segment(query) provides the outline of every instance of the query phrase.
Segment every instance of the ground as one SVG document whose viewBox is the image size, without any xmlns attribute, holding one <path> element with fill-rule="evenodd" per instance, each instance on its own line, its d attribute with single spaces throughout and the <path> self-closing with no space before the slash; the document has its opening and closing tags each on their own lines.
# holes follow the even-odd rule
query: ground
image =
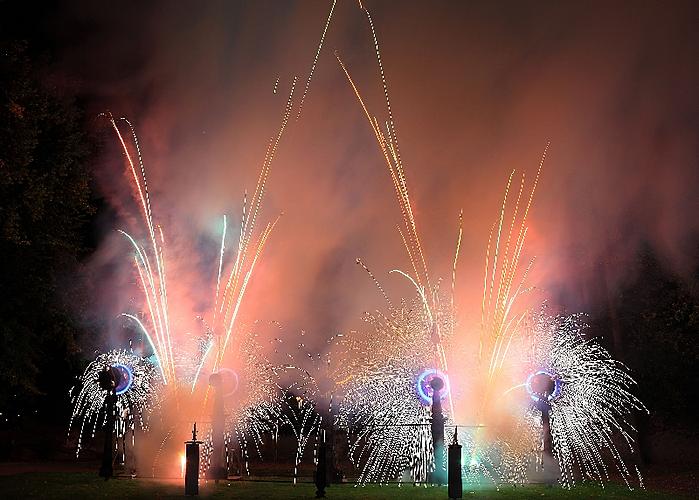
<svg viewBox="0 0 699 500">
<path fill-rule="evenodd" d="M 0 497 L 9 499 L 18 498 L 84 499 L 101 498 L 184 498 L 182 479 L 161 480 L 120 478 L 104 481 L 93 472 L 19 472 L 0 476 Z M 621 485 L 612 484 L 602 488 L 595 484 L 581 484 L 570 490 L 555 486 L 534 485 L 475 491 L 464 490 L 464 499 L 543 499 L 601 498 L 618 499 L 633 498 L 646 499 L 683 498 L 677 493 L 665 493 L 657 491 L 643 490 L 630 491 Z M 288 481 L 281 482 L 265 481 L 225 481 L 218 484 L 201 482 L 200 497 L 205 498 L 267 499 L 308 499 L 316 497 L 314 484 L 304 482 L 295 486 Z M 355 487 L 351 484 L 329 486 L 326 492 L 327 499 L 377 499 L 396 500 L 447 499 L 446 488 L 398 485 Z"/>
</svg>

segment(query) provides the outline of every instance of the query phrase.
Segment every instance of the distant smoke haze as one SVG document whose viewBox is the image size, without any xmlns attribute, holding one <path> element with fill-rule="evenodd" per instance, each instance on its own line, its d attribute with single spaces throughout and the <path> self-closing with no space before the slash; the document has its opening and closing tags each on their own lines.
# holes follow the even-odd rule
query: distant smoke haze
<svg viewBox="0 0 699 500">
<path fill-rule="evenodd" d="M 545 291 L 553 303 L 572 311 L 595 309 L 603 300 L 600 279 L 610 288 L 631 269 L 639 244 L 649 243 L 672 269 L 682 274 L 696 264 L 699 199 L 699 105 L 699 36 L 696 29 L 697 9 L 693 2 L 565 3 L 366 2 L 377 28 L 408 183 L 432 275 L 450 281 L 459 210 L 464 209 L 464 237 L 458 272 L 457 301 L 464 330 L 478 327 L 484 256 L 490 225 L 496 220 L 507 176 L 513 168 L 531 180 L 547 140 L 552 143 L 531 212 L 526 258 L 537 257 L 531 282 Z M 170 244 L 170 283 L 182 328 L 193 328 L 193 315 L 207 312 L 213 289 L 221 214 L 230 215 L 229 236 L 236 234 L 244 190 L 253 191 L 268 139 L 276 132 L 293 76 L 298 75 L 297 98 L 302 92 L 331 2 L 222 2 L 76 3 L 56 22 L 62 70 L 79 84 L 96 114 L 107 109 L 134 122 L 142 143 L 156 221 L 162 224 Z M 353 2 L 339 2 L 299 122 L 292 120 L 271 170 L 261 223 L 285 212 L 265 251 L 244 303 L 243 319 L 276 319 L 292 330 L 305 329 L 318 344 L 332 333 L 358 327 L 362 311 L 383 307 L 381 296 L 355 261 L 360 256 L 396 298 L 413 293 L 404 281 L 387 271 L 410 266 L 396 228 L 400 215 L 389 176 L 367 122 L 332 53 L 339 52 L 379 120 L 387 118 L 367 20 Z M 138 304 L 128 244 L 109 235 L 94 258 L 96 273 L 118 264 L 120 271 L 106 275 L 100 291 L 106 315 Z M 117 147 L 106 150 L 97 177 L 126 227 L 139 234 L 137 205 L 130 199 Z M 105 143 L 112 139 L 105 122 Z"/>
</svg>

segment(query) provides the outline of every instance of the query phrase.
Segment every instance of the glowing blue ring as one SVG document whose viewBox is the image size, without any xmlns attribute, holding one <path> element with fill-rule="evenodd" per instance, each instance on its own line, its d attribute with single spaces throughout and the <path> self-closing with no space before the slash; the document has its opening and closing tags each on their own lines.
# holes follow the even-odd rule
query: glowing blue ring
<svg viewBox="0 0 699 500">
<path fill-rule="evenodd" d="M 426 406 L 431 405 L 433 401 L 432 396 L 428 391 L 432 391 L 428 387 L 432 378 L 439 377 L 444 381 L 444 388 L 440 391 L 442 395 L 441 400 L 445 400 L 450 393 L 449 380 L 446 374 L 437 369 L 431 368 L 423 371 L 418 377 L 416 381 L 416 391 L 421 403 Z"/>
<path fill-rule="evenodd" d="M 554 385 L 552 393 L 546 396 L 546 402 L 550 402 L 557 398 L 560 394 L 562 389 L 562 381 L 553 373 L 544 369 L 542 369 L 530 374 L 527 379 L 525 386 L 528 393 L 534 402 L 544 402 L 543 398 L 541 398 L 539 393 L 535 392 L 532 387 L 533 378 L 539 375 L 546 375 L 553 381 Z"/>
<path fill-rule="evenodd" d="M 122 379 L 115 389 L 116 394 L 119 395 L 123 394 L 129 390 L 133 383 L 133 374 L 132 370 L 129 366 L 122 364 L 114 364 L 111 368 L 118 370 L 122 376 Z"/>
</svg>

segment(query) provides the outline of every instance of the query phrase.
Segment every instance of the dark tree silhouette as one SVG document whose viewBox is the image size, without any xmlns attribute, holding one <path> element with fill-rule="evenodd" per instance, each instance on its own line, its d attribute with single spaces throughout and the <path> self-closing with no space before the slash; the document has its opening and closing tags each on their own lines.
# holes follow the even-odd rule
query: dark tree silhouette
<svg viewBox="0 0 699 500">
<path fill-rule="evenodd" d="M 82 114 L 72 99 L 43 83 L 49 80 L 33 62 L 26 42 L 0 39 L 0 358 L 2 362 L 0 373 L 0 403 L 5 411 L 13 408 L 26 409 L 33 397 L 58 393 L 66 399 L 66 379 L 75 372 L 78 328 L 73 312 L 79 309 L 81 300 L 75 272 L 83 252 L 84 228 L 91 213 L 89 173 L 86 167 L 92 146 L 83 130 Z"/>
<path fill-rule="evenodd" d="M 639 386 L 634 390 L 651 412 L 649 431 L 683 428 L 694 429 L 699 418 L 699 407 L 696 403 L 699 398 L 699 341 L 699 274 L 679 277 L 666 268 L 648 245 L 639 250 L 636 260 L 636 269 L 628 269 L 629 276 L 618 290 L 610 296 L 607 308 L 593 316 L 592 334 L 608 336 L 611 330 L 617 328 L 623 341 L 622 352 L 616 352 L 614 356 L 628 365 Z"/>
</svg>

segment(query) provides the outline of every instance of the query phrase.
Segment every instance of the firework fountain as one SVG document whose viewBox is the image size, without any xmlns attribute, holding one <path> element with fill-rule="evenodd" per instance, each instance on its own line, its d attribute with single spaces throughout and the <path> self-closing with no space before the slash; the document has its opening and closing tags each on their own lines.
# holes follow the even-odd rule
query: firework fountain
<svg viewBox="0 0 699 500">
<path fill-rule="evenodd" d="M 462 460 L 467 482 L 486 475 L 493 483 L 526 481 L 530 471 L 533 451 L 542 448 L 555 454 L 564 485 L 571 486 L 577 470 L 588 478 L 608 479 L 602 451 L 607 449 L 625 481 L 630 475 L 612 439 L 618 432 L 629 446 L 632 442 L 624 417 L 644 407 L 628 390 L 633 380 L 598 344 L 584 340 L 569 321 L 561 328 L 545 328 L 557 322 L 540 318 L 532 343 L 530 363 L 558 367 L 531 373 L 529 381 L 518 386 L 530 388 L 534 380 L 548 377 L 552 385 L 539 405 L 543 419 L 537 419 L 533 409 L 505 403 L 502 395 L 510 392 L 507 385 L 523 360 L 513 347 L 521 344 L 526 320 L 533 307 L 522 303 L 522 297 L 534 289 L 526 283 L 534 259 L 521 271 L 520 266 L 527 233 L 527 220 L 548 148 L 547 144 L 527 196 L 525 174 L 521 176 L 514 203 L 510 199 L 515 172 L 510 173 L 498 219 L 491 229 L 486 252 L 477 358 L 467 378 L 475 383 L 478 402 L 469 417 L 477 422 L 476 431 L 458 437 L 470 459 Z M 439 284 L 432 286 L 409 195 L 375 28 L 369 11 L 360 3 L 370 26 L 386 104 L 387 118 L 383 126 L 370 112 L 340 55 L 335 55 L 371 127 L 394 184 L 403 223 L 398 229 L 412 266 L 412 274 L 395 269 L 415 286 L 419 303 L 395 308 L 379 283 L 365 265 L 358 260 L 377 285 L 389 305 L 389 315 L 366 316 L 377 336 L 366 335 L 348 346 L 348 351 L 362 358 L 362 368 L 347 371 L 340 380 L 345 389 L 344 417 L 348 426 L 356 425 L 359 437 L 349 446 L 361 471 L 359 482 L 395 480 L 403 470 L 410 469 L 413 481 L 425 481 L 431 468 L 438 467 L 425 426 L 430 417 L 416 403 L 422 395 L 412 384 L 426 360 L 433 360 L 432 370 L 441 369 L 448 381 L 448 350 L 454 347 L 456 269 L 463 230 L 461 219 L 452 269 L 451 297 L 440 301 Z M 447 419 L 455 422 L 453 388 L 447 384 L 445 391 L 449 401 Z M 550 425 L 550 443 L 540 439 L 541 427 Z M 588 427 L 595 429 L 589 435 L 583 431 Z M 569 384 L 562 382 L 563 377 L 571 377 Z"/>
<path fill-rule="evenodd" d="M 610 455 L 615 468 L 630 488 L 632 479 L 637 479 L 642 484 L 640 473 L 635 465 L 633 475 L 624 461 L 624 454 L 633 454 L 634 429 L 626 419 L 636 411 L 647 411 L 645 407 L 629 390 L 635 384 L 624 365 L 612 359 L 609 353 L 594 339 L 586 339 L 583 334 L 586 327 L 583 315 L 561 316 L 552 315 L 544 307 L 534 316 L 529 335 L 524 335 L 521 344 L 523 365 L 528 373 L 524 382 L 516 385 L 507 392 L 518 393 L 525 391 L 530 401 L 530 411 L 544 418 L 534 420 L 543 433 L 543 451 L 552 453 L 559 465 L 563 484 L 571 487 L 577 476 L 602 482 L 610 480 L 604 457 Z M 626 450 L 620 450 L 615 443 L 614 436 L 620 436 Z"/>
<path fill-rule="evenodd" d="M 143 159 L 137 135 L 131 123 L 124 118 L 116 120 L 110 114 L 105 115 L 115 133 L 127 164 L 134 195 L 139 207 L 146 237 L 143 243 L 123 229 L 118 230 L 134 249 L 133 261 L 144 300 L 145 314 L 121 313 L 124 319 L 134 324 L 144 337 L 152 354 L 146 364 L 158 373 L 159 387 L 139 383 L 139 391 L 158 391 L 159 414 L 170 413 L 182 414 L 187 428 L 192 424 L 188 420 L 201 419 L 201 409 L 207 405 L 208 389 L 196 391 L 202 372 L 218 372 L 225 369 L 224 362 L 233 344 L 231 341 L 237 330 L 237 321 L 246 290 L 267 241 L 279 217 L 268 223 L 258 235 L 256 228 L 265 188 L 271 166 L 291 113 L 295 81 L 284 110 L 279 132 L 270 139 L 255 190 L 249 200 L 245 195 L 242 218 L 234 259 L 227 259 L 226 249 L 227 235 L 227 217 L 223 216 L 223 228 L 217 262 L 211 324 L 200 318 L 205 330 L 193 347 L 173 330 L 170 311 L 172 305 L 168 295 L 166 241 L 164 228 L 155 222 Z M 73 420 L 89 421 L 97 406 L 103 404 L 96 389 L 84 389 L 75 401 Z M 175 432 L 175 424 L 169 423 L 155 458 L 157 463 L 164 445 Z M 139 393 L 139 412 L 144 413 L 152 398 Z M 83 380 L 91 376 L 90 372 L 105 363 L 99 356 L 88 368 Z M 248 391 L 248 397 L 261 397 L 257 402 L 263 407 L 267 404 L 260 391 Z M 181 412 L 186 408 L 200 408 L 190 415 Z M 255 426 L 248 422 L 242 426 L 247 430 L 255 431 Z M 243 406 L 243 413 L 251 408 L 252 403 Z M 246 370 L 246 374 L 257 374 L 256 370 Z M 169 413 L 165 407 L 177 410 Z M 128 132 L 128 137 L 122 130 L 123 126 Z"/>
<path fill-rule="evenodd" d="M 125 350 L 113 350 L 99 356 L 88 365 L 76 386 L 71 389 L 71 398 L 73 409 L 69 425 L 69 434 L 75 424 L 81 425 L 77 433 L 77 442 L 76 457 L 80 453 L 85 435 L 93 437 L 98 428 L 105 426 L 108 420 L 114 421 L 114 429 L 106 429 L 106 432 L 114 433 L 121 444 L 121 459 L 125 458 L 127 446 L 134 447 L 137 430 L 143 431 L 147 430 L 152 410 L 157 407 L 159 400 L 159 387 L 163 381 L 155 365 L 147 359 Z M 113 389 L 116 399 L 115 409 L 110 409 L 105 403 L 105 399 L 111 391 L 100 386 L 100 377 L 106 370 L 117 370 L 119 374 L 119 381 Z M 108 419 L 108 411 L 113 411 L 116 419 Z"/>
<path fill-rule="evenodd" d="M 212 267 L 216 276 L 211 307 L 206 319 L 199 317 L 204 332 L 193 342 L 187 341 L 174 323 L 171 311 L 177 304 L 172 303 L 168 293 L 168 256 L 165 230 L 155 219 L 141 148 L 133 126 L 126 118 L 114 119 L 111 114 L 104 114 L 115 134 L 126 162 L 132 191 L 140 213 L 142 239 L 130 231 L 119 230 L 134 250 L 133 260 L 143 298 L 143 311 L 137 313 L 125 312 L 121 316 L 136 327 L 145 339 L 151 352 L 152 367 L 159 373 L 159 387 L 148 389 L 158 394 L 161 433 L 156 440 L 160 442 L 153 462 L 158 462 L 168 441 L 179 432 L 178 427 L 190 429 L 191 420 L 201 420 L 211 402 L 210 386 L 201 380 L 232 379 L 241 386 L 238 391 L 228 389 L 224 396 L 235 408 L 226 415 L 225 436 L 228 459 L 236 443 L 241 450 L 238 457 L 248 471 L 248 445 L 250 440 L 259 452 L 263 434 L 280 418 L 283 400 L 290 387 L 282 387 L 279 382 L 280 367 L 273 367 L 252 337 L 244 337 L 238 324 L 245 293 L 270 235 L 279 217 L 258 230 L 260 211 L 271 167 L 292 114 L 297 77 L 294 77 L 277 133 L 269 139 L 256 186 L 251 196 L 245 194 L 241 220 L 233 257 L 229 257 L 229 222 L 225 214 L 217 261 Z M 336 5 L 333 0 L 298 105 L 296 120 L 300 118 L 318 60 Z M 74 419 L 90 420 L 99 400 L 96 390 L 76 398 Z M 211 463 L 211 431 L 205 445 L 204 467 Z M 175 423 L 163 420 L 167 414 L 178 414 L 183 421 Z M 279 78 L 273 90 L 277 94 Z M 236 365 L 238 373 L 228 367 Z M 101 364 L 101 356 L 93 364 Z"/>
</svg>

